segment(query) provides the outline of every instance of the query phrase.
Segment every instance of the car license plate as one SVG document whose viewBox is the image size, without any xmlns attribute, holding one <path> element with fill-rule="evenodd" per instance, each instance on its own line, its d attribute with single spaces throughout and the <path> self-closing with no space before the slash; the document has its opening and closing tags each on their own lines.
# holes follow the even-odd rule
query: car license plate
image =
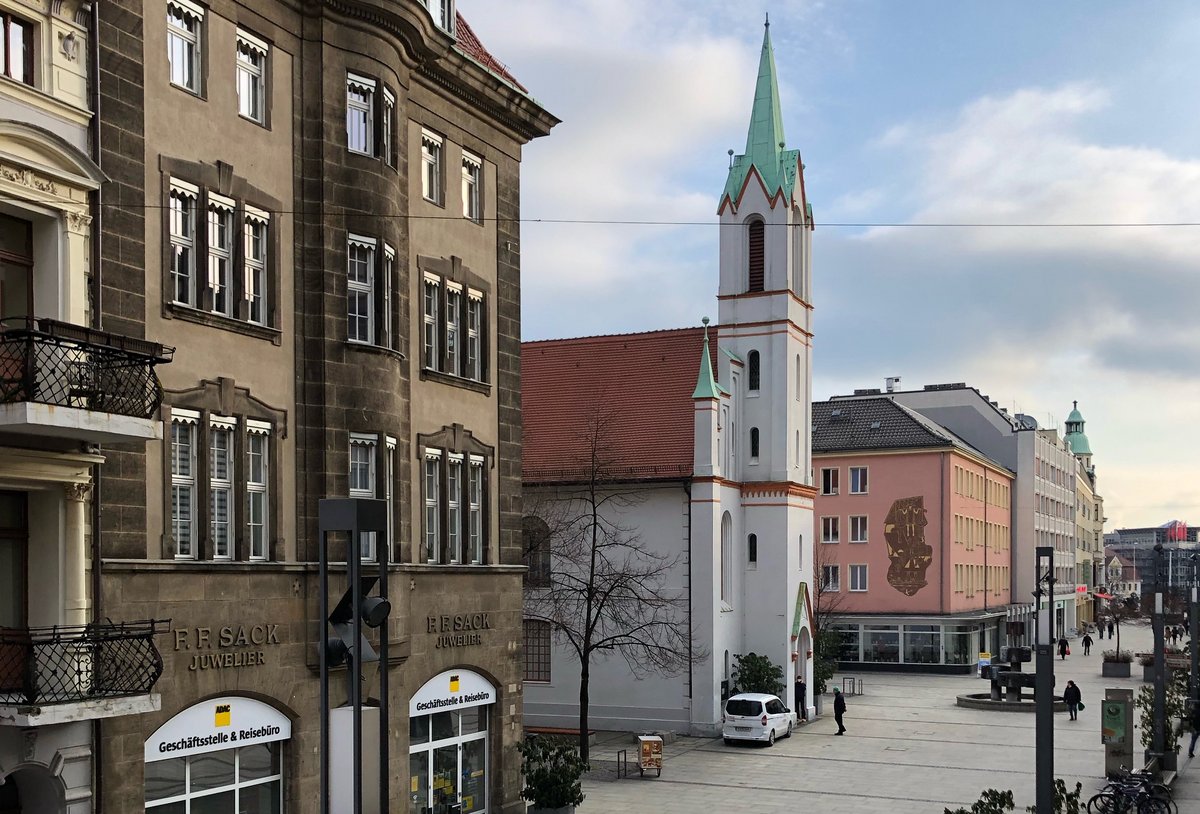
<svg viewBox="0 0 1200 814">
<path fill-rule="evenodd" d="M 735 726 L 735 731 L 740 732 L 747 732 L 751 731 L 751 727 L 745 727 L 737 726 L 736 728 Z"/>
</svg>

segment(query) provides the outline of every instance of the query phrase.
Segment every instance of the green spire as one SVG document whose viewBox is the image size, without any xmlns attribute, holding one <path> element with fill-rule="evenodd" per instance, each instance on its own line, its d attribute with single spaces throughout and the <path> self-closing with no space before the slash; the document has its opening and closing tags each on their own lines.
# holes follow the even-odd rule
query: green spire
<svg viewBox="0 0 1200 814">
<path fill-rule="evenodd" d="M 775 64 L 768 19 L 766 23 L 754 99 L 748 131 L 745 154 L 732 157 L 724 197 L 736 202 L 752 166 L 756 170 L 766 186 L 768 196 L 773 197 L 780 192 L 790 199 L 795 185 L 799 156 L 798 151 L 784 150 L 785 140 Z"/>
<path fill-rule="evenodd" d="M 1073 409 L 1067 418 L 1065 439 L 1075 455 L 1088 455 L 1092 454 L 1089 441 L 1084 431 L 1085 422 L 1077 406 L 1077 400 L 1073 404 Z"/>
<path fill-rule="evenodd" d="M 705 316 L 702 320 L 704 327 L 704 338 L 702 356 L 697 384 L 692 396 L 693 399 L 719 399 L 721 391 L 713 373 L 709 348 L 708 327 L 709 319 Z"/>
</svg>

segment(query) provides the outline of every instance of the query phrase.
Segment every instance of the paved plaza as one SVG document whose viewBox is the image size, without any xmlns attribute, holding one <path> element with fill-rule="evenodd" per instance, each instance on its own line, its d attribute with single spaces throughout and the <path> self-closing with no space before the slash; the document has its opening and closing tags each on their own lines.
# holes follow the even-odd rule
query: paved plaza
<svg viewBox="0 0 1200 814">
<path fill-rule="evenodd" d="M 1034 714 L 987 712 L 955 706 L 956 695 L 987 690 L 988 683 L 976 677 L 863 673 L 864 695 L 848 698 L 847 736 L 835 737 L 831 698 L 826 698 L 826 715 L 770 748 L 753 745 L 725 746 L 720 739 L 682 738 L 666 746 L 662 777 L 639 777 L 635 764 L 630 778 L 616 779 L 612 757 L 618 748 L 628 748 L 630 760 L 636 762 L 636 748 L 628 735 L 602 733 L 592 755 L 596 767 L 585 781 L 582 812 L 660 812 L 664 814 L 691 812 L 820 812 L 824 814 L 877 811 L 926 814 L 973 803 L 984 788 L 1012 789 L 1020 812 L 1034 801 Z M 1073 723 L 1064 712 L 1055 715 L 1055 772 L 1069 784 L 1083 783 L 1085 799 L 1102 786 L 1103 752 L 1099 732 L 1099 714 L 1105 687 L 1142 687 L 1138 664 L 1134 663 L 1135 680 L 1101 678 L 1100 651 L 1112 646 L 1105 638 L 1085 657 L 1077 639 L 1066 662 L 1055 660 L 1058 692 L 1069 678 L 1080 686 L 1086 708 Z M 1200 758 L 1188 762 L 1184 743 L 1175 795 L 1181 812 L 1200 812 Z M 1122 633 L 1123 649 L 1149 650 L 1151 636 L 1147 626 L 1127 626 Z"/>
</svg>

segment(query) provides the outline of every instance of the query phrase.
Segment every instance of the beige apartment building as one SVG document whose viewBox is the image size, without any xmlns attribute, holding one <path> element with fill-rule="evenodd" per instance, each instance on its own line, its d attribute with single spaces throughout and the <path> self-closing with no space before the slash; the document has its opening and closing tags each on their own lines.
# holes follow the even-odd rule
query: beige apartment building
<svg viewBox="0 0 1200 814">
<path fill-rule="evenodd" d="M 0 496 L 28 495 L 3 515 L 0 555 L 28 559 L 29 609 L 0 623 L 37 642 L 37 626 L 81 623 L 141 647 L 138 691 L 104 692 L 105 718 L 72 725 L 75 750 L 59 758 L 42 730 L 31 752 L 28 721 L 7 727 L 0 704 L 0 779 L 20 770 L 9 810 L 86 812 L 98 800 L 106 811 L 318 812 L 318 648 L 328 631 L 318 612 L 319 500 L 351 496 L 385 501 L 388 530 L 366 539 L 365 565 L 386 559 L 391 612 L 372 644 L 389 643 L 386 666 L 365 672 L 364 695 L 379 696 L 386 671 L 391 733 L 383 745 L 392 812 L 502 812 L 523 810 L 514 745 L 520 734 L 521 678 L 519 175 L 522 146 L 557 123 L 482 45 L 449 0 L 332 0 L 299 4 L 275 0 L 116 0 L 92 5 L 100 44 L 89 84 L 89 19 L 81 4 L 0 1 L 38 31 L 33 53 L 49 61 L 33 73 L 79 93 L 49 107 L 62 120 L 62 168 L 48 175 L 44 148 L 13 174 L 35 186 L 34 262 L 42 223 L 60 220 L 56 299 L 35 298 L 32 313 L 80 326 L 38 332 L 35 342 L 84 344 L 90 360 L 112 352 L 141 372 L 143 402 L 119 399 L 98 372 L 61 398 L 92 424 L 29 391 L 3 390 L 3 444 L 16 431 L 24 456 L 55 457 L 29 464 L 25 481 L 2 474 L 16 457 L 0 458 Z M 49 615 L 40 558 L 50 547 L 60 552 L 61 609 Z M 13 519 L 56 510 L 67 546 L 37 545 L 45 524 Z M 31 426 L 45 413 L 80 436 L 68 445 Z M 59 215 L 46 214 L 42 178 L 64 197 Z M 334 566 L 330 602 L 346 589 L 344 567 Z M 74 61 L 65 56 L 64 31 L 75 34 Z M 344 671 L 337 671 L 333 702 L 339 704 Z M 57 478 L 55 492 L 27 480 Z M 71 85 L 55 60 L 79 73 Z M 11 107 L 29 104 L 18 88 Z M 339 542 L 330 558 L 346 560 Z"/>
</svg>

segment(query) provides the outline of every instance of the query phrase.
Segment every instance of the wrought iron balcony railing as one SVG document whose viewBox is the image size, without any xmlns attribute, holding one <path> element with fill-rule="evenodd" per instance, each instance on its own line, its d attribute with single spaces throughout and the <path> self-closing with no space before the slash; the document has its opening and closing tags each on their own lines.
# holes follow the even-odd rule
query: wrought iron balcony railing
<svg viewBox="0 0 1200 814">
<path fill-rule="evenodd" d="M 59 704 L 150 693 L 163 671 L 163 660 L 153 640 L 154 634 L 165 632 L 170 623 L 158 621 L 141 621 L 128 623 L 96 623 L 86 626 L 19 629 L 0 627 L 0 704 L 31 705 Z"/>
<path fill-rule="evenodd" d="M 0 403 L 32 402 L 65 407 L 72 407 L 139 418 L 152 418 L 162 402 L 162 389 L 154 369 L 155 365 L 169 362 L 175 349 L 151 342 L 122 336 L 48 319 L 10 319 L 0 322 Z"/>
</svg>

